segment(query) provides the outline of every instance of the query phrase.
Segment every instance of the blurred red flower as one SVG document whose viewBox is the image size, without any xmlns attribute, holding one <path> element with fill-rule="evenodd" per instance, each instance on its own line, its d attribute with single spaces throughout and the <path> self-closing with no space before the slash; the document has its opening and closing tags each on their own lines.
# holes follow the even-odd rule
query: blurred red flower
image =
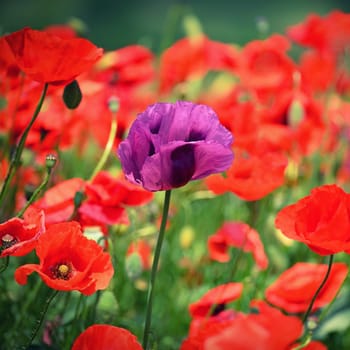
<svg viewBox="0 0 350 350">
<path fill-rule="evenodd" d="M 291 58 L 286 54 L 290 46 L 289 40 L 284 36 L 275 34 L 264 40 L 257 40 L 249 42 L 243 49 L 240 57 L 238 73 L 241 79 L 243 85 L 253 89 L 259 93 L 265 93 L 271 91 L 271 90 L 276 91 L 283 88 L 291 88 L 293 85 L 293 74 L 296 69 L 296 66 Z"/>
<path fill-rule="evenodd" d="M 232 45 L 214 41 L 203 35 L 199 35 L 191 38 L 185 38 L 181 39 L 164 51 L 161 57 L 160 68 L 160 93 L 167 93 L 178 84 L 194 78 L 202 78 L 211 70 L 224 70 L 232 72 L 236 69 L 238 61 L 238 50 Z"/>
<path fill-rule="evenodd" d="M 94 78 L 95 81 L 103 82 L 111 89 L 114 87 L 118 89 L 134 89 L 139 86 L 153 80 L 155 76 L 155 72 L 154 65 L 155 57 L 149 49 L 140 45 L 130 45 L 117 50 L 106 52 L 95 66 L 90 75 Z"/>
<path fill-rule="evenodd" d="M 323 91 L 328 88 L 335 88 L 339 94 L 348 93 L 350 86 L 350 78 L 347 66 L 347 53 L 350 40 L 350 14 L 335 10 L 323 17 L 317 14 L 311 14 L 302 22 L 287 28 L 287 35 L 298 44 L 304 46 L 311 48 L 301 56 L 301 68 L 303 73 L 311 83 L 311 87 Z"/>
<path fill-rule="evenodd" d="M 90 295 L 99 290 L 106 289 L 113 275 L 114 271 L 109 254 L 104 252 L 102 248 L 95 241 L 87 239 L 82 233 L 80 226 L 77 222 L 65 222 L 51 225 L 45 233 L 39 239 L 36 248 L 36 253 L 40 260 L 40 264 L 27 264 L 19 267 L 15 272 L 15 278 L 18 284 L 27 284 L 27 276 L 36 271 L 45 283 L 52 289 L 67 291 L 76 290 L 86 295 Z"/>
<path fill-rule="evenodd" d="M 127 181 L 124 177 L 117 178 L 112 176 L 106 171 L 100 171 L 94 178 L 91 183 L 87 182 L 85 188 L 86 199 L 80 207 L 78 212 L 83 222 L 87 219 L 90 223 L 94 222 L 97 224 L 105 224 L 107 225 L 119 223 L 128 224 L 128 217 L 125 209 L 125 205 L 133 205 L 131 206 L 143 205 L 152 200 L 153 194 Z"/>
<path fill-rule="evenodd" d="M 24 219 L 16 218 L 18 217 L 12 218 L 7 221 L 0 224 L 0 257 L 9 256 L 24 256 L 34 249 L 40 236 L 45 232 L 45 220 L 43 211 L 30 208 L 28 208 L 24 214 Z"/>
<path fill-rule="evenodd" d="M 210 290 L 206 293 L 197 301 L 189 305 L 189 311 L 192 317 L 206 317 L 211 315 L 218 311 L 217 308 L 219 308 L 221 312 L 226 304 L 235 300 L 240 297 L 243 289 L 243 284 L 231 282 L 226 284 L 220 285 Z"/>
<path fill-rule="evenodd" d="M 74 197 L 77 192 L 84 190 L 85 182 L 82 178 L 73 178 L 71 179 L 65 180 L 57 184 L 46 191 L 42 198 L 41 198 L 32 205 L 32 207 L 43 209 L 45 213 L 45 219 L 46 225 L 62 222 L 66 221 L 70 219 L 74 212 Z"/>
<path fill-rule="evenodd" d="M 94 349 L 103 350 L 142 350 L 142 347 L 137 340 L 136 336 L 132 334 L 132 333 L 125 329 L 110 325 L 104 324 L 96 324 L 89 327 L 83 332 L 78 336 L 74 342 L 71 350 L 96 350 Z"/>
<path fill-rule="evenodd" d="M 298 44 L 313 48 L 324 53 L 341 54 L 346 47 L 350 44 L 350 14 L 342 12 L 338 10 L 335 10 L 323 17 L 317 14 L 311 14 L 302 22 L 287 28 L 287 35 Z"/>
<path fill-rule="evenodd" d="M 323 185 L 312 190 L 310 195 L 300 199 L 297 203 L 284 207 L 277 215 L 275 221 L 276 227 L 281 230 L 283 234 L 292 239 L 305 243 L 310 249 L 319 254 L 324 255 L 332 254 L 344 251 L 350 251 L 350 196 L 336 185 Z"/>
<path fill-rule="evenodd" d="M 137 254 L 140 258 L 141 263 L 143 269 L 147 270 L 151 268 L 152 256 L 152 249 L 149 243 L 145 240 L 138 240 L 136 241 L 131 243 L 128 248 L 125 256 L 129 256 L 133 254 Z"/>
<path fill-rule="evenodd" d="M 282 273 L 275 282 L 268 287 L 265 292 L 266 300 L 270 303 L 290 313 L 300 313 L 306 311 L 314 295 L 325 276 L 328 266 L 325 264 L 317 264 L 300 262 L 294 265 L 290 268 Z M 348 268 L 346 264 L 342 263 L 334 263 L 327 281 L 315 300 L 312 311 L 314 311 L 328 304 L 334 299 L 346 277 L 348 272 Z"/>
<path fill-rule="evenodd" d="M 218 195 L 228 191 L 232 192 L 241 198 L 248 201 L 261 199 L 276 189 L 284 184 L 285 178 L 284 174 L 288 163 L 287 157 L 281 152 L 275 151 L 262 142 L 258 142 L 256 148 L 252 148 L 251 150 L 235 149 L 235 157 L 230 168 L 226 172 L 225 178 L 222 174 L 215 174 L 208 177 L 205 181 L 209 189 Z"/>
<path fill-rule="evenodd" d="M 303 329 L 302 321 L 298 317 L 284 315 L 282 312 L 268 305 L 261 301 L 254 301 L 251 306 L 257 311 L 250 314 L 237 313 L 236 316 L 229 320 L 219 320 L 213 324 L 213 322 L 203 323 L 201 328 L 191 334 L 181 345 L 180 350 L 229 350 L 233 349 L 248 350 L 271 350 L 292 349 L 296 340 L 302 335 Z"/>
<path fill-rule="evenodd" d="M 103 50 L 98 48 L 89 41 L 81 38 L 66 38 L 52 34 L 49 32 L 34 30 L 30 28 L 26 28 L 10 34 L 4 37 L 8 44 L 15 58 L 17 64 L 23 72 L 33 80 L 43 83 L 50 83 L 56 85 L 64 85 L 70 83 L 80 74 L 89 70 L 94 63 L 102 56 Z"/>
<path fill-rule="evenodd" d="M 266 269 L 268 265 L 268 259 L 265 253 L 264 248 L 257 231 L 252 228 L 247 224 L 239 222 L 225 222 L 214 235 L 211 235 L 208 240 L 208 246 L 210 258 L 220 262 L 227 262 L 230 260 L 230 256 L 228 252 L 229 247 L 236 247 L 244 251 L 252 253 L 256 263 L 260 269 Z"/>
</svg>

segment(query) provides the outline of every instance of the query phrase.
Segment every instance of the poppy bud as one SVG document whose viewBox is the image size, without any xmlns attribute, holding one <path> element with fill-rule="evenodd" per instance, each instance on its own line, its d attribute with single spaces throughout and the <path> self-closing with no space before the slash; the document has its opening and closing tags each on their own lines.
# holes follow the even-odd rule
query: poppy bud
<svg viewBox="0 0 350 350">
<path fill-rule="evenodd" d="M 128 277 L 132 280 L 139 278 L 143 270 L 141 258 L 139 254 L 135 252 L 131 254 L 126 257 L 125 265 L 125 269 Z"/>
<path fill-rule="evenodd" d="M 82 99 L 82 95 L 78 82 L 75 80 L 69 84 L 65 86 L 63 94 L 63 100 L 68 109 L 76 109 L 79 105 Z"/>
<path fill-rule="evenodd" d="M 84 198 L 84 192 L 80 191 L 78 191 L 75 193 L 74 200 L 74 206 L 77 208 L 79 208 Z"/>
<path fill-rule="evenodd" d="M 304 117 L 304 108 L 302 104 L 298 99 L 294 99 L 290 105 L 289 107 L 288 114 L 288 122 L 291 127 L 297 127 L 301 121 Z"/>
<path fill-rule="evenodd" d="M 119 109 L 120 104 L 118 99 L 114 96 L 113 96 L 109 99 L 108 104 L 109 110 L 114 113 L 116 113 Z"/>
<path fill-rule="evenodd" d="M 56 156 L 52 154 L 48 154 L 46 157 L 45 163 L 48 170 L 52 170 L 56 164 L 57 160 Z"/>
</svg>

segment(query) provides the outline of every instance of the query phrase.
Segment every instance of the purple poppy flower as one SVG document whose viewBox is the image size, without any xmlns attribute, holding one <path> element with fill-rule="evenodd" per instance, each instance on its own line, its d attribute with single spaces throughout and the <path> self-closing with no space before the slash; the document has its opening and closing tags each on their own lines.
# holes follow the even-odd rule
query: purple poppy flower
<svg viewBox="0 0 350 350">
<path fill-rule="evenodd" d="M 221 125 L 215 112 L 209 106 L 182 101 L 174 103 L 157 103 L 150 106 L 144 112 L 139 114 L 131 127 L 128 137 L 119 145 L 118 152 L 122 167 L 127 179 L 133 183 L 140 184 L 147 190 L 152 191 L 167 190 L 185 185 L 189 181 L 203 178 L 211 174 L 221 172 L 229 168 L 233 159 L 231 147 L 233 139 L 232 135 L 225 127 Z"/>
</svg>

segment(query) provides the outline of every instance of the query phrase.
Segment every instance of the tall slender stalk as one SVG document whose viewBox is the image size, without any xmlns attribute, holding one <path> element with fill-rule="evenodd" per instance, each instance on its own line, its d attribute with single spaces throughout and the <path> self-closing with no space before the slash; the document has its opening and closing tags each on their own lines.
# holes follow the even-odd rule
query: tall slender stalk
<svg viewBox="0 0 350 350">
<path fill-rule="evenodd" d="M 25 345 L 23 345 L 21 349 L 24 350 L 30 349 L 29 348 L 38 332 L 41 326 L 46 314 L 50 304 L 54 298 L 58 293 L 58 290 L 52 290 L 49 296 L 46 301 L 37 321 L 33 329 L 30 337 L 28 341 Z"/>
<path fill-rule="evenodd" d="M 328 279 L 330 274 L 333 262 L 334 256 L 333 254 L 329 256 L 328 268 L 324 278 L 315 293 L 309 305 L 307 310 L 304 315 L 302 321 L 304 325 L 307 321 L 309 316 L 312 311 L 312 309 L 318 295 L 321 291 Z M 313 333 L 313 328 L 309 327 L 306 324 L 306 328 L 303 339 L 300 345 L 296 346 L 293 350 L 299 350 L 304 348 L 311 342 Z"/>
<path fill-rule="evenodd" d="M 45 177 L 41 184 L 36 189 L 31 196 L 24 207 L 20 210 L 16 216 L 18 217 L 22 217 L 24 213 L 27 209 L 37 198 L 46 187 L 50 179 L 53 168 L 56 162 L 56 159 L 52 156 L 48 156 L 47 159 L 46 172 Z M 52 164 L 49 165 L 50 161 Z"/>
<path fill-rule="evenodd" d="M 308 317 L 312 310 L 313 305 L 318 295 L 324 286 L 327 281 L 330 274 L 333 262 L 334 256 L 333 254 L 329 256 L 328 268 L 326 274 L 319 287 L 316 291 L 311 301 L 307 310 L 304 315 L 302 320 L 305 325 L 306 320 L 307 322 Z"/>
<path fill-rule="evenodd" d="M 148 289 L 146 312 L 145 324 L 143 338 L 143 349 L 148 350 L 149 340 L 149 336 L 151 324 L 152 315 L 153 297 L 155 284 L 161 250 L 165 234 L 165 230 L 169 211 L 170 200 L 171 194 L 171 190 L 167 190 L 165 193 L 163 209 L 162 218 L 158 237 L 154 255 L 149 284 Z"/>
<path fill-rule="evenodd" d="M 111 107 L 110 108 L 112 112 L 112 117 L 109 135 L 108 138 L 105 148 L 101 157 L 98 163 L 93 171 L 91 176 L 90 179 L 91 181 L 96 176 L 98 172 L 102 170 L 107 160 L 109 155 L 112 150 L 115 138 L 117 131 L 117 111 L 119 107 L 119 106 L 115 107 L 115 106 Z"/>
<path fill-rule="evenodd" d="M 36 108 L 32 117 L 22 134 L 18 144 L 14 151 L 14 153 L 11 159 L 8 171 L 3 184 L 0 194 L 0 205 L 1 205 L 5 195 L 8 187 L 14 174 L 16 170 L 19 166 L 21 157 L 28 134 L 31 128 L 40 112 L 48 89 L 48 83 L 46 83 L 43 88 L 43 90 L 40 98 Z"/>
</svg>

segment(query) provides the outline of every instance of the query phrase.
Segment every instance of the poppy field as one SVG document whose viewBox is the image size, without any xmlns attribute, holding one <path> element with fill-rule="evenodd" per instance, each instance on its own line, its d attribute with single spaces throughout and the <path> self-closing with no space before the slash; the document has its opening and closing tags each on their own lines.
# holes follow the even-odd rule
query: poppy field
<svg viewBox="0 0 350 350">
<path fill-rule="evenodd" d="M 74 28 L 67 25 L 53 25 L 38 29 L 28 27 L 0 36 L 0 349 L 105 350 L 326 350 L 345 350 L 350 348 L 350 284 L 349 280 L 350 246 L 350 14 L 335 10 L 323 16 L 311 12 L 301 23 L 291 23 L 283 33 L 268 33 L 262 26 L 260 35 L 243 45 L 214 40 L 207 36 L 197 18 L 187 14 L 184 37 L 175 40 L 159 54 L 139 43 L 112 50 L 100 48 Z"/>
</svg>

